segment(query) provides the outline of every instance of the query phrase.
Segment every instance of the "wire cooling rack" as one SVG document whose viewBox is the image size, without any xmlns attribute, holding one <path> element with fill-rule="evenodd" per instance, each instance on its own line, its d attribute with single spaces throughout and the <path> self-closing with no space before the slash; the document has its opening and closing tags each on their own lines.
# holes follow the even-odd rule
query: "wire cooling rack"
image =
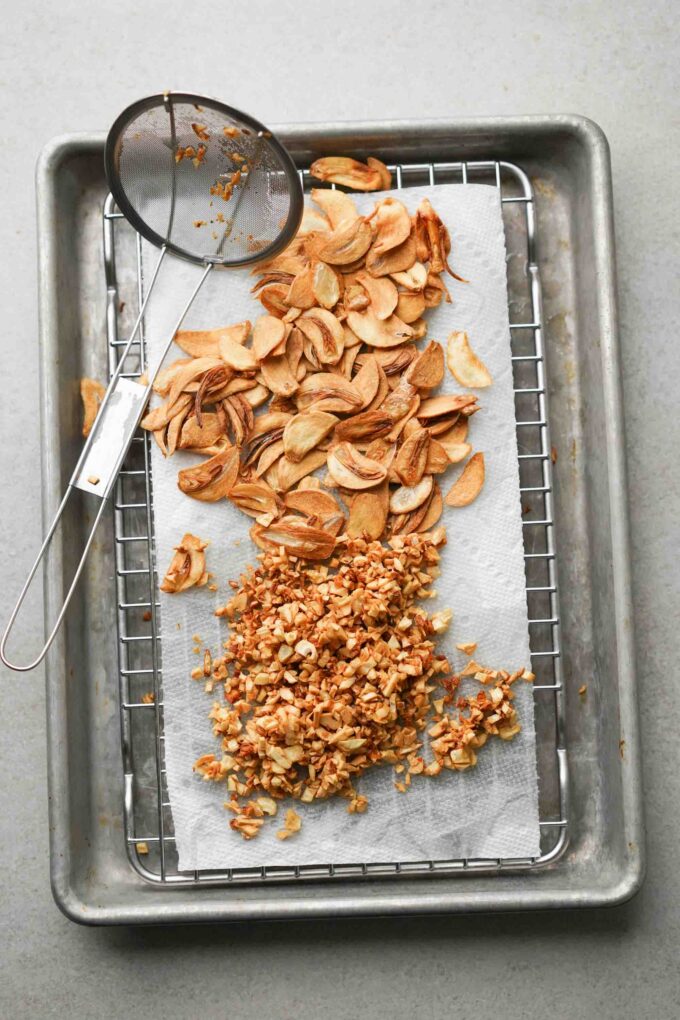
<svg viewBox="0 0 680 1020">
<path fill-rule="evenodd" d="M 508 285 L 532 667 L 539 780 L 540 856 L 532 858 L 463 859 L 228 869 L 220 871 L 179 872 L 165 776 L 162 672 L 150 472 L 150 436 L 140 433 L 135 439 L 115 489 L 114 516 L 122 762 L 124 771 L 124 828 L 130 865 L 145 879 L 156 884 L 191 886 L 372 877 L 424 876 L 533 870 L 555 862 L 565 850 L 568 838 L 568 776 L 564 732 L 564 694 L 561 668 L 559 606 L 555 558 L 550 444 L 544 355 L 540 278 L 536 258 L 537 231 L 533 193 L 529 178 L 519 166 L 507 162 L 489 161 L 392 165 L 396 188 L 438 183 L 485 183 L 500 191 L 508 256 Z M 114 371 L 131 322 L 137 316 L 145 292 L 141 240 L 108 197 L 103 212 L 104 259 L 107 290 L 107 335 L 110 372 Z M 136 346 L 135 370 L 124 374 L 135 379 L 145 369 L 145 337 L 143 325 Z M 311 183 L 307 170 L 299 171 L 306 190 Z"/>
</svg>

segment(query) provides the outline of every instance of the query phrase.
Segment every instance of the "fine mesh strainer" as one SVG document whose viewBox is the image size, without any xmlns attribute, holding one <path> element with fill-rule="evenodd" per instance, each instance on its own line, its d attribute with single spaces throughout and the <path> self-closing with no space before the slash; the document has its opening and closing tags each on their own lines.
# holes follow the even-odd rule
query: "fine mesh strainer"
<svg viewBox="0 0 680 1020">
<path fill-rule="evenodd" d="M 149 397 L 158 372 L 177 332 L 209 273 L 216 267 L 244 267 L 268 260 L 289 244 L 300 225 L 303 208 L 302 186 L 290 155 L 264 126 L 247 115 L 214 100 L 190 94 L 169 92 L 143 99 L 128 107 L 114 122 L 106 141 L 105 166 L 110 190 L 120 210 L 142 237 L 161 249 L 137 319 L 102 401 L 97 419 L 84 446 L 68 486 L 8 622 L 0 647 L 0 656 L 7 667 L 23 672 L 41 663 L 57 633 L 81 573 L 97 527 Z M 100 502 L 82 554 L 56 620 L 39 655 L 30 663 L 19 665 L 6 658 L 6 645 L 13 625 L 34 576 L 47 551 L 74 488 L 99 496 Z M 159 360 L 144 386 L 123 376 L 125 362 L 140 326 L 167 252 L 204 267 L 182 308 Z"/>
</svg>

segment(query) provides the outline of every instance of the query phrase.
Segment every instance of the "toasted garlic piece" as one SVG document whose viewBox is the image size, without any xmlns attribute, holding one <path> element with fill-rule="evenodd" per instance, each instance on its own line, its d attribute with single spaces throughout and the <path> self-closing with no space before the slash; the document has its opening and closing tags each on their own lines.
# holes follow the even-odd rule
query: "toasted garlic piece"
<svg viewBox="0 0 680 1020">
<path fill-rule="evenodd" d="M 441 433 L 438 437 L 438 441 L 446 447 L 464 444 L 467 436 L 469 425 L 469 419 L 462 414 L 457 421 L 445 432 Z"/>
<path fill-rule="evenodd" d="M 444 377 L 444 354 L 442 346 L 437 341 L 430 341 L 422 352 L 418 353 L 405 372 L 405 379 L 418 389 L 433 389 L 440 385 Z"/>
<path fill-rule="evenodd" d="M 292 309 L 300 309 L 305 310 L 313 307 L 317 304 L 317 299 L 313 289 L 313 267 L 311 263 L 301 270 L 293 279 L 285 299 L 285 303 Z"/>
<path fill-rule="evenodd" d="M 199 449 L 214 445 L 225 432 L 224 423 L 216 413 L 203 413 L 201 425 L 194 414 L 183 421 L 177 447 L 181 449 Z"/>
<path fill-rule="evenodd" d="M 312 344 L 319 364 L 337 364 L 343 352 L 344 346 L 344 333 L 343 326 L 335 316 L 326 309 L 316 307 L 302 313 L 297 322 L 297 326 Z"/>
<path fill-rule="evenodd" d="M 409 214 L 402 202 L 393 198 L 386 198 L 377 204 L 375 212 L 375 218 L 376 236 L 371 249 L 374 255 L 381 255 L 395 248 L 407 239 L 411 231 L 411 222 Z"/>
<path fill-rule="evenodd" d="M 347 319 L 349 326 L 358 337 L 370 346 L 385 348 L 397 346 L 412 338 L 413 332 L 411 327 L 393 315 L 383 320 L 378 319 L 372 312 L 349 312 Z"/>
<path fill-rule="evenodd" d="M 307 376 L 300 385 L 296 397 L 297 405 L 299 410 L 307 410 L 314 404 L 314 410 L 319 410 L 343 413 L 351 413 L 360 409 L 362 405 L 362 396 L 351 383 L 342 376 L 326 372 L 319 372 Z"/>
<path fill-rule="evenodd" d="M 331 432 L 338 421 L 338 417 L 323 411 L 312 410 L 295 415 L 286 423 L 283 433 L 283 440 L 285 453 L 288 459 L 298 464 L 308 452 L 312 450 Z"/>
<path fill-rule="evenodd" d="M 362 409 L 367 407 L 375 397 L 378 391 L 380 380 L 380 367 L 377 360 L 373 357 L 369 356 L 356 374 L 351 380 L 352 384 L 362 396 Z M 359 348 L 352 348 L 349 353 L 354 352 L 355 358 Z"/>
<path fill-rule="evenodd" d="M 281 319 L 288 313 L 290 309 L 286 302 L 289 287 L 288 284 L 275 284 L 273 285 L 264 287 L 259 294 L 259 299 L 267 313 Z"/>
<path fill-rule="evenodd" d="M 317 302 L 324 308 L 329 310 L 334 308 L 340 298 L 342 276 L 324 262 L 319 260 L 311 263 L 312 275 L 312 290 Z"/>
<path fill-rule="evenodd" d="M 416 292 L 424 290 L 428 279 L 428 270 L 421 262 L 415 262 L 412 267 L 408 270 L 391 274 L 391 278 L 400 286 L 410 291 Z"/>
<path fill-rule="evenodd" d="M 326 527 L 328 521 L 341 517 L 344 523 L 344 516 L 337 502 L 331 494 L 320 489 L 297 489 L 286 493 L 283 500 L 286 507 L 308 517 L 316 517 Z"/>
<path fill-rule="evenodd" d="M 258 519 L 265 515 L 270 516 L 270 521 L 280 514 L 282 506 L 281 502 L 271 487 L 261 479 L 251 482 L 239 482 L 233 485 L 228 494 L 229 499 L 245 513 Z"/>
<path fill-rule="evenodd" d="M 277 473 L 275 484 L 269 483 L 280 491 L 285 492 L 302 479 L 326 463 L 327 454 L 324 450 L 313 449 L 298 462 L 291 461 L 285 455 L 276 462 Z M 266 481 L 270 481 L 268 474 Z"/>
<path fill-rule="evenodd" d="M 359 218 L 359 214 L 351 197 L 345 193 L 337 190 L 315 188 L 311 190 L 311 198 L 322 210 L 329 220 L 333 230 L 341 229 L 349 225 Z"/>
<path fill-rule="evenodd" d="M 384 187 L 384 174 L 376 167 L 370 167 L 349 157 L 332 156 L 319 159 L 312 163 L 309 174 L 319 180 L 342 185 L 357 191 L 376 191 Z"/>
<path fill-rule="evenodd" d="M 322 235 L 314 240 L 314 244 L 308 247 L 309 254 L 317 257 L 324 262 L 333 265 L 346 266 L 355 262 L 367 252 L 371 244 L 373 237 L 371 226 L 364 220 L 360 218 L 347 226 L 328 235 Z"/>
<path fill-rule="evenodd" d="M 175 547 L 175 553 L 160 587 L 163 592 L 170 593 L 178 593 L 194 586 L 203 586 L 207 581 L 207 575 L 205 569 L 205 550 L 209 543 L 204 541 L 187 532 L 183 537 L 179 545 Z"/>
<path fill-rule="evenodd" d="M 351 499 L 347 533 L 350 537 L 361 537 L 365 535 L 372 540 L 378 540 L 382 535 L 386 525 L 389 508 L 389 487 L 386 480 L 372 489 L 359 492 Z"/>
<path fill-rule="evenodd" d="M 253 371 L 257 369 L 258 365 L 258 360 L 253 351 L 238 343 L 229 337 L 223 337 L 220 341 L 219 350 L 220 356 L 225 363 L 230 367 L 238 371 Z"/>
<path fill-rule="evenodd" d="M 410 323 L 414 322 L 421 317 L 425 309 L 425 301 L 422 293 L 415 293 L 406 291 L 399 294 L 396 310 L 397 316 L 405 322 Z"/>
<path fill-rule="evenodd" d="M 394 312 L 397 305 L 399 296 L 395 284 L 387 277 L 376 278 L 366 271 L 361 271 L 356 274 L 356 279 L 368 296 L 370 304 L 370 309 L 378 319 L 385 320 Z"/>
<path fill-rule="evenodd" d="M 379 408 L 378 410 L 369 410 L 353 416 L 339 423 L 335 429 L 335 435 L 338 440 L 359 443 L 365 443 L 373 441 L 387 435 L 391 430 L 394 424 L 389 414 Z"/>
<path fill-rule="evenodd" d="M 449 491 L 445 499 L 446 505 L 453 507 L 461 507 L 469 505 L 477 498 L 483 486 L 485 478 L 485 465 L 483 453 L 478 452 L 471 457 L 460 475 Z"/>
<path fill-rule="evenodd" d="M 392 177 L 391 173 L 385 164 L 375 157 L 367 157 L 367 164 L 370 169 L 375 170 L 380 174 L 381 180 L 381 190 L 390 190 L 392 183 Z"/>
<path fill-rule="evenodd" d="M 464 443 L 456 443 L 446 439 L 445 435 L 438 436 L 436 441 L 444 450 L 448 459 L 449 463 L 454 464 L 466 459 L 471 452 L 472 448 L 470 444 Z"/>
<path fill-rule="evenodd" d="M 327 460 L 328 470 L 333 480 L 344 488 L 360 490 L 373 487 L 383 481 L 387 475 L 387 470 L 383 465 L 364 456 L 348 442 L 342 442 L 329 451 Z"/>
<path fill-rule="evenodd" d="M 298 229 L 298 236 L 303 236 L 315 232 L 331 232 L 331 224 L 329 219 L 324 213 L 309 207 L 305 207 L 300 226 Z"/>
<path fill-rule="evenodd" d="M 304 336 L 296 326 L 291 330 L 286 340 L 285 347 L 285 355 L 289 363 L 291 373 L 299 383 L 303 379 L 306 372 L 306 368 L 301 363 L 304 350 Z"/>
<path fill-rule="evenodd" d="M 477 410 L 477 398 L 471 394 L 445 394 L 427 399 L 422 402 L 417 415 L 419 422 L 435 436 L 448 432 L 461 414 L 470 414 Z"/>
<path fill-rule="evenodd" d="M 401 486 L 394 491 L 390 498 L 390 511 L 394 514 L 403 514 L 412 512 L 425 502 L 431 494 L 433 486 L 433 479 L 432 475 L 426 475 L 416 484 L 412 486 Z"/>
<path fill-rule="evenodd" d="M 310 560 L 322 560 L 328 558 L 333 552 L 335 545 L 335 536 L 329 532 L 312 526 L 299 518 L 290 516 L 282 518 L 267 527 L 255 525 L 251 532 L 265 547 L 272 548 L 284 547 L 287 551 Z"/>
<path fill-rule="evenodd" d="M 271 355 L 262 361 L 260 367 L 265 384 L 274 393 L 286 397 L 292 396 L 298 388 L 298 382 L 291 372 L 290 366 L 287 357 L 283 354 L 277 356 Z"/>
<path fill-rule="evenodd" d="M 400 245 L 383 253 L 376 253 L 372 248 L 368 252 L 366 258 L 366 268 L 370 274 L 376 277 L 380 277 L 410 270 L 416 261 L 416 244 L 412 232 Z"/>
<path fill-rule="evenodd" d="M 286 324 L 276 317 L 269 315 L 258 317 L 253 332 L 253 353 L 260 362 L 270 355 L 286 338 Z"/>
<path fill-rule="evenodd" d="M 220 341 L 224 338 L 229 338 L 240 344 L 245 342 L 250 333 L 251 327 L 251 322 L 246 320 L 235 325 L 209 330 L 185 330 L 177 332 L 173 342 L 192 358 L 200 358 L 207 357 L 218 358 Z"/>
<path fill-rule="evenodd" d="M 83 437 L 87 437 L 90 432 L 96 418 L 101 402 L 106 390 L 102 383 L 89 378 L 82 378 L 80 382 L 80 390 L 84 413 L 83 420 L 82 433 Z"/>
<path fill-rule="evenodd" d="M 430 474 L 438 474 L 443 472 L 447 469 L 451 462 L 446 451 L 439 441 L 428 432 L 430 439 L 426 464 L 425 469 L 425 473 Z"/>
<path fill-rule="evenodd" d="M 178 475 L 178 485 L 182 492 L 201 501 L 211 502 L 225 497 L 238 477 L 239 465 L 239 450 L 235 447 L 228 447 L 225 451 L 193 467 L 181 470 Z"/>
<path fill-rule="evenodd" d="M 466 331 L 455 331 L 450 334 L 447 344 L 447 364 L 452 374 L 461 385 L 470 388 L 483 388 L 492 384 L 492 378 L 488 370 L 481 360 L 476 356 L 472 349 Z"/>
<path fill-rule="evenodd" d="M 435 481 L 429 502 L 426 513 L 415 529 L 417 532 L 422 533 L 429 531 L 439 520 L 443 511 L 443 499 L 439 485 Z"/>
<path fill-rule="evenodd" d="M 403 443 L 396 458 L 395 465 L 396 472 L 405 486 L 414 486 L 420 481 L 425 473 L 430 445 L 430 434 L 419 425 Z"/>
</svg>

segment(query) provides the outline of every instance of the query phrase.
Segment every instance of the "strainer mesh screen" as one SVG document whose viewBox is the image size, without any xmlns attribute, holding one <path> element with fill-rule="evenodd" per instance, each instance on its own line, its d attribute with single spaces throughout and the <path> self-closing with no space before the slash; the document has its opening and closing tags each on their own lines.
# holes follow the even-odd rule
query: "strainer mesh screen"
<svg viewBox="0 0 680 1020">
<path fill-rule="evenodd" d="M 131 207 L 157 236 L 193 258 L 231 264 L 257 257 L 279 238 L 291 211 L 291 191 L 297 186 L 288 167 L 266 134 L 257 133 L 253 128 L 222 112 L 188 103 L 172 101 L 172 115 L 164 104 L 142 111 L 122 131 L 115 155 L 120 184 Z"/>
</svg>

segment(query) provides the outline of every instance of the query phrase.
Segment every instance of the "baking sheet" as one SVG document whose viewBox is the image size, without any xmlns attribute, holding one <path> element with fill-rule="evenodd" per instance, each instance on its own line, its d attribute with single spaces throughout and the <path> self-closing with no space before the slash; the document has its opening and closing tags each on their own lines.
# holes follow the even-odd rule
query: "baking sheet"
<svg viewBox="0 0 680 1020">
<path fill-rule="evenodd" d="M 161 573 L 185 530 L 211 541 L 207 563 L 217 576 L 220 591 L 194 590 L 178 597 L 160 595 L 167 779 L 181 870 L 285 864 L 398 861 L 468 857 L 516 857 L 537 855 L 539 842 L 532 693 L 524 683 L 515 687 L 522 731 L 511 744 L 491 740 L 480 754 L 477 768 L 466 773 L 446 773 L 434 780 L 416 777 L 406 796 L 397 792 L 392 769 L 374 769 L 356 784 L 369 799 L 369 810 L 364 816 L 349 816 L 342 799 L 301 807 L 303 832 L 283 844 L 274 838 L 278 823 L 264 827 L 258 839 L 247 844 L 227 826 L 230 816 L 223 808 L 227 787 L 204 783 L 191 771 L 199 754 L 219 750 L 207 717 L 212 700 L 188 675 L 196 663 L 191 636 L 198 633 L 204 646 L 219 649 L 226 627 L 211 614 L 227 598 L 226 582 L 255 560 L 256 550 L 247 535 L 251 521 L 228 503 L 200 504 L 183 496 L 176 487 L 177 469 L 201 458 L 182 453 L 166 462 L 154 446 L 152 466 L 157 557 Z M 457 669 L 466 660 L 455 648 L 455 641 L 479 641 L 475 657 L 486 664 L 512 669 L 530 664 L 505 273 L 505 247 L 498 191 L 484 185 L 439 185 L 398 193 L 412 212 L 423 194 L 429 196 L 453 235 L 455 269 L 471 282 L 451 285 L 453 302 L 428 313 L 428 337 L 444 341 L 452 329 L 465 329 L 495 379 L 492 388 L 479 392 L 483 411 L 472 420 L 469 440 L 486 454 L 487 480 L 482 496 L 469 508 L 445 511 L 449 542 L 444 551 L 437 603 L 454 609 L 454 624 L 440 645 Z M 261 309 L 248 292 L 253 281 L 246 272 L 213 273 L 184 324 L 186 328 L 207 328 L 257 316 Z M 175 307 L 200 270 L 173 260 L 161 276 L 147 316 L 147 344 L 151 362 L 175 313 Z M 377 196 L 355 196 L 361 212 L 370 209 Z M 143 252 L 147 274 L 158 253 L 150 249 Z M 441 391 L 460 389 L 449 376 Z M 455 467 L 446 474 L 446 488 L 456 475 Z"/>
</svg>

